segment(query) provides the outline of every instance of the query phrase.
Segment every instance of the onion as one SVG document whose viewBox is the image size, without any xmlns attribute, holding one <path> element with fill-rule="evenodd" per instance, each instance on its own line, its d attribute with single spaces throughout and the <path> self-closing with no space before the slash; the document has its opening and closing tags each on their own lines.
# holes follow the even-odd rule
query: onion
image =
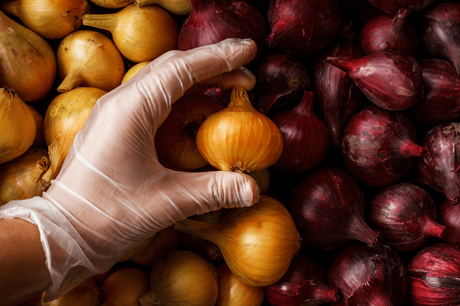
<svg viewBox="0 0 460 306">
<path fill-rule="evenodd" d="M 414 58 L 406 54 L 393 51 L 378 51 L 359 58 L 330 57 L 325 61 L 345 71 L 349 75 L 368 98 L 372 102 L 383 109 L 397 111 L 405 110 L 412 106 L 422 98 L 424 86 L 421 67 Z"/>
<path fill-rule="evenodd" d="M 285 207 L 278 201 L 266 195 L 261 195 L 259 202 L 250 207 L 232 209 L 223 220 L 216 224 L 188 219 L 175 223 L 174 228 L 183 232 L 193 234 L 201 238 L 209 240 L 219 246 L 226 263 L 234 275 L 243 282 L 251 286 L 260 287 L 268 286 L 276 282 L 286 273 L 292 259 L 298 251 L 300 246 L 300 238 L 291 216 Z"/>
<path fill-rule="evenodd" d="M 265 295 L 263 287 L 254 287 L 246 284 L 241 281 L 233 274 L 225 263 L 223 263 L 218 267 L 219 276 L 218 285 L 219 283 L 217 301 L 215 306 L 259 306 L 263 303 Z"/>
<path fill-rule="evenodd" d="M 9 0 L 0 2 L 0 7 L 4 13 L 16 16 L 23 22 L 25 26 L 46 39 L 57 39 L 65 36 L 79 28 L 82 24 L 82 19 L 83 15 L 89 12 L 89 6 L 87 0 Z"/>
<path fill-rule="evenodd" d="M 192 7 L 191 0 L 134 0 L 134 3 L 140 7 L 143 6 L 152 5 L 150 4 L 155 4 L 159 5 L 171 13 L 177 15 L 189 15 Z"/>
<path fill-rule="evenodd" d="M 60 92 L 66 92 L 80 86 L 93 87 L 101 89 L 108 92 L 116 87 L 120 84 L 125 72 L 123 59 L 120 53 L 112 41 L 106 36 L 98 32 L 85 30 L 80 30 L 67 35 L 60 43 L 57 50 L 57 64 L 59 73 L 63 80 L 57 89 Z"/>
<path fill-rule="evenodd" d="M 422 11 L 428 8 L 431 4 L 435 2 L 435 0 L 368 0 L 373 6 L 377 8 L 381 11 L 392 15 L 396 14 L 398 10 L 402 8 L 407 9 L 411 13 L 417 13 Z"/>
<path fill-rule="evenodd" d="M 460 252 L 459 247 L 447 244 L 439 243 L 428 246 L 422 249 L 413 256 L 408 266 L 408 279 L 409 287 L 408 294 L 411 305 L 416 306 L 450 306 L 459 305 L 460 301 L 460 264 L 459 260 L 460 256 Z"/>
<path fill-rule="evenodd" d="M 397 306 L 402 305 L 407 292 L 408 284 L 407 272 L 405 266 L 398 256 L 396 252 L 389 247 L 381 244 L 375 247 L 370 248 L 363 244 L 358 242 L 350 245 L 340 252 L 334 259 L 327 273 L 327 280 L 331 286 L 339 288 L 342 293 L 343 299 L 331 305 L 393 306 Z"/>
<path fill-rule="evenodd" d="M 427 243 L 431 237 L 435 237 L 439 238 L 443 237 L 446 231 L 446 227 L 436 222 L 437 218 L 437 208 L 432 198 L 428 192 L 422 188 L 412 183 L 402 183 L 383 188 L 372 200 L 368 209 L 369 225 L 375 230 L 380 232 L 380 238 L 382 242 L 397 251 L 413 251 L 418 249 Z"/>
<path fill-rule="evenodd" d="M 107 92 L 100 89 L 88 87 L 80 87 L 59 95 L 50 103 L 44 118 L 44 133 L 46 142 L 48 146 L 48 152 L 51 163 L 50 167 L 43 176 L 43 181 L 48 187 L 51 183 L 51 180 L 57 176 L 72 145 L 76 134 L 80 131 L 90 114 L 97 100 Z"/>
<path fill-rule="evenodd" d="M 122 79 L 121 84 L 125 83 L 139 72 L 146 66 L 151 62 L 149 61 L 145 61 L 136 64 L 133 66 L 127 71 L 126 72 Z"/>
<path fill-rule="evenodd" d="M 185 169 L 197 169 L 209 164 L 202 156 L 198 150 L 196 142 L 196 138 L 197 132 L 203 122 L 211 115 L 225 108 L 224 105 L 215 99 L 203 93 L 196 93 L 183 96 L 176 101 L 173 105 L 170 113 L 164 122 L 159 128 L 155 136 L 155 145 L 160 163 L 164 163 L 165 160 L 177 167 Z"/>
<path fill-rule="evenodd" d="M 48 168 L 50 163 L 47 152 L 48 151 L 38 148 L 31 147 L 24 153 L 18 157 L 6 163 L 0 164 L 0 205 L 4 204 L 12 200 L 27 199 L 37 196 L 41 196 L 44 189 L 42 183 L 42 177 Z"/>
<path fill-rule="evenodd" d="M 150 290 L 139 298 L 139 301 L 142 306 L 155 305 L 163 305 L 167 306 L 171 305 L 206 306 L 214 306 L 216 302 L 218 293 L 218 275 L 215 267 L 210 263 L 198 255 L 190 251 L 178 249 L 172 250 L 160 257 L 156 263 L 152 268 L 150 276 Z"/>
<path fill-rule="evenodd" d="M 364 202 L 363 193 L 353 178 L 346 172 L 337 168 L 329 167 L 324 167 L 311 173 L 299 181 L 293 189 L 289 203 L 287 207 L 293 218 L 302 238 L 302 246 L 310 251 L 321 252 L 335 250 L 353 240 L 359 240 L 370 245 L 376 245 L 378 233 L 373 231 L 364 223 Z"/>
<path fill-rule="evenodd" d="M 127 6 L 132 3 L 133 3 L 134 0 L 91 0 L 91 2 L 101 7 L 108 8 L 122 8 Z"/>
<path fill-rule="evenodd" d="M 265 18 L 260 11 L 251 4 L 243 0 L 191 0 L 192 9 L 190 14 L 181 27 L 178 39 L 178 50 L 187 50 L 202 46 L 216 43 L 228 38 L 250 38 L 254 40 L 257 46 L 257 53 L 256 57 L 261 53 L 265 46 L 266 28 L 266 22 Z"/>
<path fill-rule="evenodd" d="M 445 59 L 451 61 L 454 65 L 458 76 L 460 73 L 460 55 L 458 51 L 460 47 L 460 4 L 458 1 L 442 0 L 436 2 L 433 6 L 423 13 L 424 14 L 420 17 L 419 28 L 420 34 L 427 51 L 436 58 Z"/>
<path fill-rule="evenodd" d="M 26 103 L 23 102 L 13 90 L 4 87 L 0 89 L 0 164 L 10 161 L 26 152 L 30 148 L 34 141 L 36 134 L 36 125 L 33 113 L 29 108 Z"/>
<path fill-rule="evenodd" d="M 212 97 L 216 99 L 226 106 L 228 106 L 230 102 L 231 98 L 231 90 L 224 89 L 217 87 L 212 87 L 203 91 L 203 93 Z"/>
<path fill-rule="evenodd" d="M 121 54 L 128 59 L 135 62 L 151 61 L 166 52 L 172 50 L 177 49 L 177 44 L 179 29 L 173 17 L 165 10 L 159 6 L 155 5 L 140 7 L 134 4 L 132 4 L 115 13 L 109 14 L 86 14 L 83 18 L 83 25 L 110 31 L 114 42 Z"/>
<path fill-rule="evenodd" d="M 437 125 L 429 130 L 423 137 L 421 144 L 428 150 L 428 154 L 424 157 L 417 160 L 417 167 L 420 180 L 435 190 L 446 195 L 451 204 L 458 204 L 460 197 L 460 173 L 458 172 L 460 163 L 460 155 L 458 151 L 460 144 L 460 123 L 456 122 L 450 122 Z"/>
<path fill-rule="evenodd" d="M 341 15 L 337 0 L 318 0 L 302 1 L 280 0 L 271 0 L 267 9 L 268 21 L 271 31 L 266 40 L 267 45 L 273 48 L 278 48 L 292 55 L 302 56 L 315 54 L 322 50 L 336 39 L 340 31 L 341 19 Z"/>
<path fill-rule="evenodd" d="M 90 306 L 99 306 L 102 298 L 100 289 L 97 284 L 92 278 L 89 278 L 62 296 L 56 299 L 49 302 L 44 302 L 43 300 L 44 292 L 40 305 L 43 306 L 83 306 L 81 305 Z"/>
<path fill-rule="evenodd" d="M 439 222 L 446 226 L 445 234 L 442 238 L 443 241 L 449 244 L 460 246 L 460 205 L 451 205 L 447 199 L 442 202 L 439 208 Z"/>
<path fill-rule="evenodd" d="M 24 102 L 35 102 L 45 97 L 50 91 L 53 85 L 56 74 L 56 60 L 54 51 L 48 43 L 36 33 L 9 18 L 0 11 L 0 84 L 13 89 Z"/>
<path fill-rule="evenodd" d="M 257 103 L 257 110 L 266 115 L 271 111 L 276 111 L 282 109 L 286 109 L 296 105 L 301 98 L 305 90 L 309 87 L 310 79 L 306 68 L 304 64 L 295 58 L 283 52 L 268 52 L 260 56 L 252 69 L 257 79 L 256 85 L 253 90 Z"/>
<path fill-rule="evenodd" d="M 200 153 L 207 162 L 219 170 L 247 173 L 267 168 L 275 163 L 283 152 L 283 142 L 282 135 L 276 125 L 267 117 L 254 109 L 249 100 L 246 90 L 241 86 L 234 86 L 230 104 L 224 109 L 208 117 L 201 125 L 196 136 L 196 144 Z"/>
<path fill-rule="evenodd" d="M 149 291 L 149 273 L 138 268 L 130 267 L 121 268 L 113 272 L 106 278 L 102 284 L 102 297 L 101 306 L 115 306 L 138 305 L 138 298 L 142 295 Z"/>
<path fill-rule="evenodd" d="M 46 145 L 45 139 L 44 136 L 44 127 L 43 129 L 44 124 L 44 120 L 43 116 L 30 105 L 27 105 L 33 114 L 36 125 L 36 133 L 34 141 L 32 145 L 32 147 L 41 147 Z"/>
<path fill-rule="evenodd" d="M 343 136 L 342 149 L 344 164 L 350 173 L 365 185 L 376 187 L 384 187 L 396 183 L 408 173 L 415 159 L 427 155 L 427 149 L 416 144 L 416 132 L 414 126 L 407 116 L 402 112 L 391 112 L 380 108 L 374 105 L 370 105 L 362 109 L 352 117 L 345 128 Z"/>
<path fill-rule="evenodd" d="M 368 54 L 379 51 L 398 51 L 416 57 L 419 49 L 419 41 L 418 34 L 413 26 L 409 23 L 409 14 L 407 9 L 402 8 L 394 15 L 388 15 L 386 14 L 375 17 L 367 22 L 362 29 L 360 33 L 360 44 L 361 48 L 365 54 Z"/>
<path fill-rule="evenodd" d="M 293 175 L 305 173 L 318 167 L 325 159 L 329 152 L 331 141 L 330 133 L 328 128 L 324 122 L 313 112 L 313 92 L 306 91 L 299 104 L 295 108 L 276 113 L 272 118 L 273 122 L 277 125 L 283 137 L 284 143 L 283 153 L 274 165 L 274 167 L 279 173 L 287 175 Z"/>
<path fill-rule="evenodd" d="M 282 306 L 286 305 L 293 306 L 316 306 L 326 303 L 338 301 L 341 297 L 340 292 L 337 288 L 333 288 L 325 283 L 323 275 L 325 275 L 323 267 L 316 260 L 309 256 L 299 253 L 293 260 L 286 274 L 275 284 L 265 287 L 266 296 L 271 306 Z"/>
</svg>

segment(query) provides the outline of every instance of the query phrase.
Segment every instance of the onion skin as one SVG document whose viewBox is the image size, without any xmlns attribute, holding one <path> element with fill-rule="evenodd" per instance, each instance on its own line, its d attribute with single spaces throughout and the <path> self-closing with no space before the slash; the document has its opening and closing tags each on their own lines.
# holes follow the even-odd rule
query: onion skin
<svg viewBox="0 0 460 306">
<path fill-rule="evenodd" d="M 102 290 L 101 288 L 102 297 L 101 306 L 115 306 L 138 305 L 138 298 L 149 290 L 150 286 L 149 273 L 138 268 L 130 267 L 121 268 L 113 272 L 106 278 L 102 284 Z"/>
<path fill-rule="evenodd" d="M 319 0 L 301 1 L 279 0 L 271 0 L 267 9 L 268 23 L 270 27 L 271 33 L 266 39 L 267 45 L 272 48 L 278 48 L 289 54 L 296 56 L 306 56 L 315 54 L 322 50 L 336 39 L 339 33 L 341 24 L 341 15 L 337 0 Z"/>
<path fill-rule="evenodd" d="M 49 302 L 44 302 L 43 299 L 44 293 L 43 293 L 40 305 L 43 306 L 79 306 L 83 305 L 88 306 L 96 306 L 100 305 L 102 297 L 100 288 L 96 282 L 91 278 L 89 278 L 62 296 L 56 299 Z"/>
<path fill-rule="evenodd" d="M 407 268 L 408 272 L 409 287 L 408 294 L 411 305 L 418 306 L 452 306 L 460 304 L 460 264 L 459 266 L 460 251 L 457 246 L 441 243 L 428 246 L 422 249 L 413 256 Z"/>
<path fill-rule="evenodd" d="M 431 4 L 435 2 L 435 0 L 368 0 L 372 5 L 381 11 L 392 15 L 396 14 L 399 9 L 404 8 L 408 10 L 410 14 L 421 12 L 428 8 Z"/>
<path fill-rule="evenodd" d="M 423 137 L 421 143 L 428 151 L 428 155 L 417 160 L 417 167 L 420 181 L 439 192 L 446 194 L 448 199 L 451 204 L 458 204 L 460 197 L 460 173 L 458 172 L 460 163 L 459 145 L 460 141 L 460 123 L 456 122 L 450 122 L 437 125 L 429 130 Z"/>
<path fill-rule="evenodd" d="M 446 229 L 445 234 L 441 239 L 446 243 L 458 246 L 460 246 L 460 205 L 451 205 L 447 199 L 442 202 L 439 208 L 439 222 L 444 225 L 445 225 Z"/>
<path fill-rule="evenodd" d="M 150 61 L 145 61 L 136 64 L 133 66 L 127 71 L 126 72 L 122 79 L 121 84 L 125 83 L 126 82 L 138 73 L 150 63 Z"/>
<path fill-rule="evenodd" d="M 38 148 L 46 146 L 46 144 L 44 134 L 44 119 L 42 115 L 35 110 L 35 108 L 28 104 L 29 109 L 32 111 L 36 125 L 36 134 L 32 147 L 36 147 Z"/>
<path fill-rule="evenodd" d="M 377 51 L 359 58 L 353 59 L 354 58 L 329 57 L 325 61 L 345 71 L 353 79 L 369 100 L 378 106 L 386 110 L 399 111 L 410 108 L 422 98 L 424 86 L 421 67 L 414 58 L 406 54 L 393 51 Z"/>
<path fill-rule="evenodd" d="M 31 30 L 8 18 L 5 14 L 0 11 L 0 84 L 14 90 L 21 99 L 25 102 L 36 102 L 44 98 L 50 91 L 53 85 L 56 75 L 56 58 L 53 50 L 47 41 Z M 24 65 L 25 61 L 29 64 Z"/>
<path fill-rule="evenodd" d="M 375 187 L 385 187 L 395 183 L 402 179 L 409 171 L 416 158 L 426 156 L 428 152 L 424 145 L 420 146 L 415 143 L 416 139 L 416 134 L 415 127 L 407 116 L 402 112 L 389 112 L 374 105 L 370 105 L 359 111 L 349 121 L 344 131 L 342 145 L 342 154 L 345 166 L 350 173 L 365 185 Z"/>
<path fill-rule="evenodd" d="M 101 7 L 108 8 L 122 8 L 127 6 L 132 3 L 133 3 L 134 0 L 92 0 L 90 1 Z"/>
<path fill-rule="evenodd" d="M 327 303 L 338 301 L 341 297 L 339 289 L 333 288 L 326 284 L 323 276 L 325 272 L 322 266 L 313 258 L 303 254 L 299 253 L 293 260 L 286 274 L 276 283 L 270 286 L 265 287 L 266 296 L 271 306 L 282 306 L 286 305 L 293 306 L 318 306 Z"/>
<path fill-rule="evenodd" d="M 370 227 L 381 233 L 379 237 L 384 244 L 389 246 L 396 251 L 404 251 L 402 252 L 414 251 L 425 245 L 431 237 L 442 238 L 446 231 L 446 226 L 437 223 L 437 208 L 432 198 L 428 192 L 422 188 L 412 183 L 400 183 L 382 189 L 372 200 L 368 208 L 367 213 Z"/>
<path fill-rule="evenodd" d="M 336 250 L 352 240 L 359 240 L 370 245 L 376 245 L 379 233 L 371 230 L 364 222 L 364 198 L 361 189 L 352 177 L 346 172 L 337 168 L 324 167 L 314 171 L 299 181 L 293 189 L 289 203 L 287 207 L 293 218 L 302 238 L 302 247 L 314 252 L 322 252 Z"/>
<path fill-rule="evenodd" d="M 189 15 L 191 12 L 192 7 L 191 0 L 134 0 L 134 2 L 138 7 L 154 4 L 158 4 L 171 13 L 177 15 Z"/>
<path fill-rule="evenodd" d="M 388 306 L 397 306 L 402 305 L 407 292 L 408 284 L 407 270 L 405 266 L 398 256 L 396 252 L 386 245 L 380 245 L 370 248 L 361 243 L 357 242 L 350 245 L 340 252 L 334 259 L 327 273 L 327 280 L 330 285 L 334 287 L 339 288 L 342 293 L 343 298 L 331 305 Z"/>
<path fill-rule="evenodd" d="M 89 6 L 87 0 L 8 0 L 0 2 L 0 7 L 4 13 L 11 14 L 20 18 L 24 25 L 45 39 L 59 39 L 78 29 L 82 24 L 82 19 L 83 15 L 89 12 Z"/>
</svg>

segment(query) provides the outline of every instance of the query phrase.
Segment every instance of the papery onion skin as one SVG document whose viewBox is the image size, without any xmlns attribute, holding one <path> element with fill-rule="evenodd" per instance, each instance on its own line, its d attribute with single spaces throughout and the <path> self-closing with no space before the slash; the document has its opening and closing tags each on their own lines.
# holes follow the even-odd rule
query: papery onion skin
<svg viewBox="0 0 460 306">
<path fill-rule="evenodd" d="M 439 222 L 444 225 L 445 225 L 446 229 L 445 234 L 441 239 L 446 243 L 458 246 L 460 246 L 460 205 L 452 205 L 447 199 L 442 202 L 439 208 Z"/>
<path fill-rule="evenodd" d="M 89 0 L 92 2 L 97 5 L 101 7 L 108 8 L 122 8 L 127 6 L 132 3 L 133 3 L 134 0 Z"/>
<path fill-rule="evenodd" d="M 324 279 L 325 271 L 321 264 L 316 260 L 309 256 L 299 253 L 293 260 L 286 274 L 275 284 L 265 287 L 266 296 L 271 306 L 282 306 L 286 305 L 293 306 L 317 306 L 328 303 L 337 301 L 342 297 L 338 288 L 334 288 L 326 284 Z"/>
<path fill-rule="evenodd" d="M 192 5 L 191 4 L 191 0 L 134 0 L 134 3 L 138 6 L 144 6 L 154 4 L 160 5 L 161 6 L 168 11 L 173 14 L 178 15 L 189 15 L 191 12 Z"/>
<path fill-rule="evenodd" d="M 428 8 L 431 4 L 435 2 L 435 0 L 368 0 L 371 4 L 383 12 L 394 15 L 399 9 L 404 8 L 408 10 L 411 14 L 421 12 Z"/>
<path fill-rule="evenodd" d="M 342 305 L 383 306 L 398 306 L 403 304 L 407 292 L 408 286 L 407 270 L 404 264 L 396 252 L 386 245 L 381 244 L 375 247 L 371 248 L 361 243 L 357 242 L 348 246 L 337 254 L 327 272 L 327 280 L 330 285 L 334 287 L 339 288 L 342 293 L 342 299 L 330 305 Z"/>
<path fill-rule="evenodd" d="M 442 238 L 446 231 L 446 226 L 437 223 L 437 208 L 435 203 L 429 193 L 424 189 L 412 183 L 400 183 L 385 188 L 379 191 L 373 198 L 367 210 L 368 222 L 371 228 L 381 233 L 379 237 L 384 244 L 390 246 L 393 250 L 406 252 L 410 251 L 414 251 L 425 245 L 431 237 Z"/>
<path fill-rule="evenodd" d="M 294 187 L 287 207 L 294 220 L 302 238 L 302 248 L 318 253 L 335 250 L 353 240 L 359 240 L 370 245 L 376 245 L 379 233 L 372 231 L 364 221 L 364 196 L 359 186 L 353 178 L 346 172 L 337 168 L 329 167 L 322 167 L 306 176 Z"/>
<path fill-rule="evenodd" d="M 306 56 L 315 54 L 322 50 L 336 39 L 339 33 L 341 22 L 341 14 L 337 0 L 319 0 L 301 1 L 279 0 L 271 0 L 267 9 L 268 22 L 271 30 L 271 34 L 267 37 L 266 42 L 269 47 L 278 48 L 292 55 L 299 56 Z"/>
<path fill-rule="evenodd" d="M 409 302 L 415 306 L 450 306 L 459 305 L 460 301 L 460 266 L 459 261 L 460 255 L 460 251 L 458 247 L 453 245 L 442 243 L 433 244 L 422 249 L 413 256 L 407 268 L 409 288 L 408 292 Z"/>
<path fill-rule="evenodd" d="M 428 154 L 424 157 L 417 160 L 417 166 L 419 178 L 422 183 L 426 184 L 437 191 L 446 194 L 447 197 L 451 204 L 458 204 L 460 197 L 460 175 L 459 171 L 460 159 L 459 149 L 460 139 L 460 123 L 456 122 L 449 122 L 437 125 L 429 130 L 422 138 L 421 145 L 428 150 Z"/>
<path fill-rule="evenodd" d="M 367 186 L 380 187 L 388 186 L 397 182 L 407 175 L 415 159 L 427 155 L 428 151 L 423 144 L 420 146 L 416 144 L 417 139 L 415 127 L 405 113 L 401 112 L 391 112 L 378 107 L 374 105 L 370 105 L 357 112 L 349 121 L 344 131 L 342 145 L 342 154 L 344 163 L 348 171 L 361 182 Z"/>
<path fill-rule="evenodd" d="M 113 272 L 106 278 L 102 284 L 102 290 L 101 288 L 102 297 L 101 306 L 115 306 L 138 305 L 138 298 L 149 290 L 149 273 L 141 269 L 134 267 L 124 267 Z"/>
</svg>

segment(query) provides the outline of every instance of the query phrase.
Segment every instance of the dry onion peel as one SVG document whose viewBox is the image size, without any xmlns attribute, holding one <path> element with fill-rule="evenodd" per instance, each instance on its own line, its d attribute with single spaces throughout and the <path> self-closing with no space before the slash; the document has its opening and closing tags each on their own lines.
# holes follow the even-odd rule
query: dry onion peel
<svg viewBox="0 0 460 306">
<path fill-rule="evenodd" d="M 191 11 L 192 6 L 191 4 L 191 0 L 134 0 L 134 3 L 139 7 L 148 5 L 155 4 L 159 5 L 171 13 L 175 14 L 176 15 L 189 15 Z"/>
<path fill-rule="evenodd" d="M 145 271 L 141 269 L 133 267 L 124 267 L 126 268 L 121 268 L 113 272 L 106 278 L 102 284 L 102 299 L 101 306 L 117 306 L 138 305 L 138 298 L 149 290 L 149 274 Z"/>
<path fill-rule="evenodd" d="M 133 0 L 91 0 L 91 2 L 101 7 L 108 8 L 120 8 L 125 7 L 130 4 L 133 3 Z"/>
</svg>

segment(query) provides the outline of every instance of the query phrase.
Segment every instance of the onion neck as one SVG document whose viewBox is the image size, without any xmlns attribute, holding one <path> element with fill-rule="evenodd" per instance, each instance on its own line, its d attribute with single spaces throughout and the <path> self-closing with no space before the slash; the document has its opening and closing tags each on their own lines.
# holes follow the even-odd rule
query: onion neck
<svg viewBox="0 0 460 306">
<path fill-rule="evenodd" d="M 247 92 L 242 86 L 237 85 L 233 87 L 231 94 L 231 99 L 229 104 L 227 108 L 234 108 L 232 107 L 244 108 L 250 111 L 258 112 L 254 109 L 254 108 L 249 100 L 249 98 Z"/>
<path fill-rule="evenodd" d="M 4 2 L 0 2 L 0 7 L 1 11 L 7 14 L 18 16 L 18 5 L 17 1 L 2 1 Z"/>
<path fill-rule="evenodd" d="M 112 32 L 117 28 L 119 22 L 117 16 L 114 14 L 85 14 L 82 19 L 83 25 L 92 27 L 105 30 Z"/>
<path fill-rule="evenodd" d="M 82 81 L 83 83 L 80 72 L 73 70 L 71 70 L 64 79 L 57 89 L 58 92 L 67 92 L 81 85 Z"/>
<path fill-rule="evenodd" d="M 424 157 L 428 154 L 428 150 L 426 148 L 422 147 L 407 139 L 401 144 L 400 152 L 403 156 L 410 157 Z"/>
<path fill-rule="evenodd" d="M 190 234 L 195 236 L 212 242 L 217 245 L 219 234 L 218 236 L 219 231 L 217 229 L 217 224 L 208 223 L 208 222 L 199 221 L 187 218 L 174 224 L 174 229 L 182 232 Z"/>
<path fill-rule="evenodd" d="M 324 61 L 346 72 L 352 71 L 355 66 L 354 60 L 350 58 L 336 57 L 327 57 Z"/>
<path fill-rule="evenodd" d="M 401 8 L 403 9 L 399 9 L 394 18 L 392 22 L 393 27 L 396 32 L 404 32 L 406 28 L 408 19 L 408 13 L 407 9 Z"/>
<path fill-rule="evenodd" d="M 294 109 L 295 112 L 302 117 L 307 117 L 311 115 L 313 110 L 314 92 L 310 91 L 305 91 L 305 92 L 300 102 Z"/>
<path fill-rule="evenodd" d="M 348 230 L 348 237 L 358 240 L 365 243 L 369 246 L 374 246 L 378 243 L 377 239 L 380 233 L 372 230 L 373 229 L 370 229 L 368 225 L 364 223 L 363 219 L 359 216 L 357 216 L 353 218 L 353 219 Z"/>
<path fill-rule="evenodd" d="M 446 231 L 446 227 L 433 221 L 432 219 L 427 216 L 425 216 L 424 220 L 421 222 L 423 222 L 422 233 L 427 236 L 430 236 L 440 238 L 444 237 Z"/>
</svg>

